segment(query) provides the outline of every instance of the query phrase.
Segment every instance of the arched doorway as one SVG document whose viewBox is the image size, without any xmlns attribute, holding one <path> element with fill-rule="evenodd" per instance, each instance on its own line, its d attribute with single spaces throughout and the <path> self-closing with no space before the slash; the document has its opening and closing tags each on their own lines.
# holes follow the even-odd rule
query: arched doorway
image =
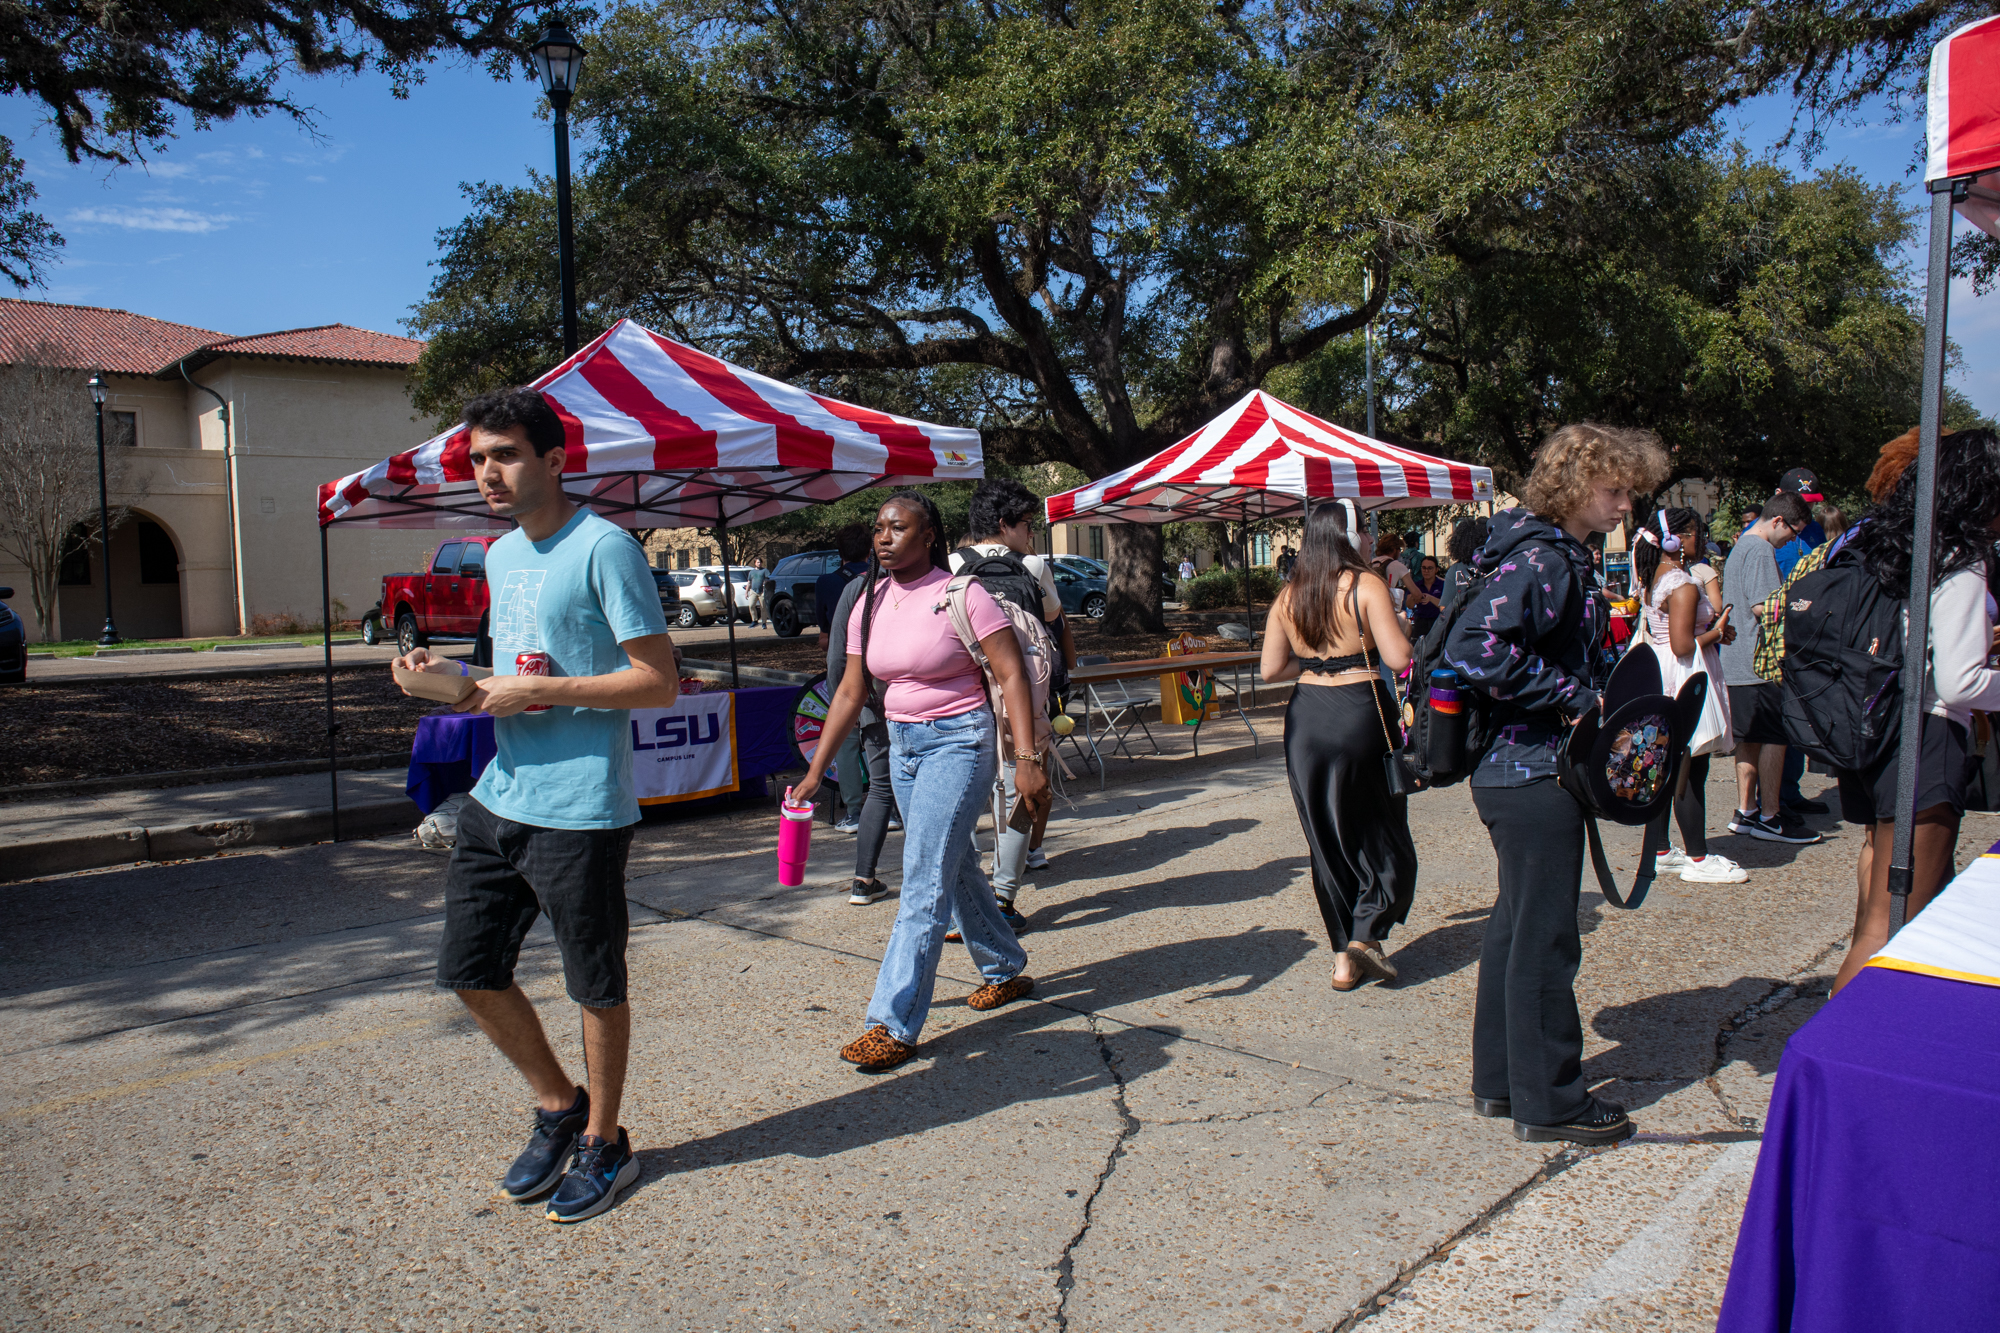
<svg viewBox="0 0 2000 1333">
<path fill-rule="evenodd" d="M 112 530 L 109 551 L 112 573 L 113 615 L 121 637 L 152 639 L 182 637 L 181 552 L 171 529 L 152 515 L 135 510 Z M 103 574 L 98 546 L 94 538 L 71 552 L 59 575 L 58 597 L 63 638 L 95 638 L 103 623 Z"/>
</svg>

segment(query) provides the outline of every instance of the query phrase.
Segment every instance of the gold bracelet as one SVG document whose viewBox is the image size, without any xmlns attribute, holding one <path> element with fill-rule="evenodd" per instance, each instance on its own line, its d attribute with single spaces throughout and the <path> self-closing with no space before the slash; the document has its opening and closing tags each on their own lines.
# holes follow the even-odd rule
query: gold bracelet
<svg viewBox="0 0 2000 1333">
<path fill-rule="evenodd" d="M 1045 762 L 1039 754 L 1017 753 L 1016 758 L 1016 763 L 1027 762 L 1045 768 Z"/>
</svg>

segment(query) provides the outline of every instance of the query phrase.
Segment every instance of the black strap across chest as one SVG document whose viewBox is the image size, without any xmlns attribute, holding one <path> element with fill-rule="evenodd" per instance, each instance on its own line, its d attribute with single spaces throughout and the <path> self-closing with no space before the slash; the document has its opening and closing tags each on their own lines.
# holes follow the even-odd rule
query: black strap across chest
<svg viewBox="0 0 2000 1333">
<path fill-rule="evenodd" d="M 1358 653 L 1337 657 L 1312 657 L 1299 659 L 1302 671 L 1319 674 L 1336 674 L 1370 667 L 1365 653 Z"/>
</svg>

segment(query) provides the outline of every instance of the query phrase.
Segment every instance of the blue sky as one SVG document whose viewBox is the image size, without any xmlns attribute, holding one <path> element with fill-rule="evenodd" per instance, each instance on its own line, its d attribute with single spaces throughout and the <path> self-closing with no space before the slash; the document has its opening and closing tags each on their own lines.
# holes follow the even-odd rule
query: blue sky
<svg viewBox="0 0 2000 1333">
<path fill-rule="evenodd" d="M 411 306 L 428 292 L 438 231 L 463 217 L 462 180 L 515 184 L 552 169 L 552 135 L 538 87 L 524 78 L 501 84 L 476 67 L 441 65 L 404 101 L 395 101 L 382 77 L 296 82 L 293 94 L 316 109 L 317 137 L 280 118 L 246 119 L 183 135 L 145 168 L 70 167 L 26 98 L 0 98 L 0 133 L 12 138 L 42 196 L 38 204 L 70 241 L 40 298 L 116 307 L 239 335 L 336 322 L 401 334 Z M 1925 204 L 1920 182 L 1909 172 L 1920 125 L 1889 122 L 1885 111 L 1866 123 L 1831 127 L 1815 166 L 1846 162 L 1877 183 L 1898 185 L 1913 208 Z M 1979 299 L 1961 282 L 1952 291 L 1950 330 L 1965 356 L 1954 382 L 1989 416 L 2000 413 L 2000 291 Z M 1792 117 L 1788 98 L 1764 98 L 1733 116 L 1730 130 L 1756 152 L 1775 142 Z M 1921 282 L 1921 237 L 1912 256 L 1913 280 Z M 1794 171 L 1802 168 L 1794 150 L 1783 159 Z"/>
</svg>

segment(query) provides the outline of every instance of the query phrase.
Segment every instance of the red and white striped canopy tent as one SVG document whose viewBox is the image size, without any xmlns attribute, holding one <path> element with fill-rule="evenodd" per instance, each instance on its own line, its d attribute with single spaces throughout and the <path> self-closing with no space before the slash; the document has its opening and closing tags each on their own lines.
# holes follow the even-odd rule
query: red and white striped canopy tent
<svg viewBox="0 0 2000 1333">
<path fill-rule="evenodd" d="M 1300 515 L 1310 501 L 1347 497 L 1362 509 L 1419 507 L 1490 501 L 1495 497 L 1489 468 L 1448 461 L 1352 432 L 1308 414 L 1261 390 L 1254 390 L 1222 414 L 1173 446 L 1116 474 L 1048 498 L 1047 513 L 1051 523 L 1094 517 L 1136 523 L 1231 519 L 1245 522 Z"/>
<path fill-rule="evenodd" d="M 1933 49 L 1927 104 L 1928 183 L 1965 179 L 1964 198 L 1955 200 L 1958 213 L 1989 233 L 2000 237 L 2000 16 L 1970 23 L 1958 29 Z"/>
<path fill-rule="evenodd" d="M 840 498 L 862 488 L 983 477 L 983 458 L 978 430 L 932 425 L 827 398 L 736 366 L 623 320 L 533 383 L 564 421 L 566 435 L 565 488 L 573 500 L 621 526 L 636 528 L 737 525 Z M 490 514 L 471 476 L 468 434 L 461 426 L 319 489 L 319 524 L 403 528 L 490 528 L 507 525 Z"/>
</svg>

